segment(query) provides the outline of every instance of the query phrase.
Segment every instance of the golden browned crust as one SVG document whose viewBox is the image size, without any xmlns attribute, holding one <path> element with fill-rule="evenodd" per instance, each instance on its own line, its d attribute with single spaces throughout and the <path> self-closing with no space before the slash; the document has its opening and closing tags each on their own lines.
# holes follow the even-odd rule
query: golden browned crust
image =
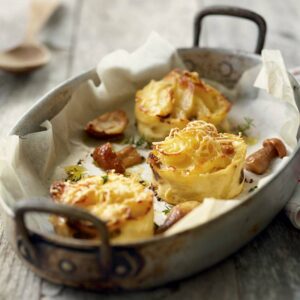
<svg viewBox="0 0 300 300">
<path fill-rule="evenodd" d="M 76 182 L 56 182 L 50 187 L 51 195 L 56 202 L 79 207 L 85 209 L 105 222 L 109 231 L 111 238 L 118 241 L 131 240 L 147 237 L 153 235 L 153 192 L 142 185 L 137 179 L 126 177 L 120 174 L 113 173 L 109 173 L 105 176 L 91 176 L 80 180 Z M 97 238 L 98 234 L 93 226 L 89 222 L 76 220 L 76 221 L 52 215 L 51 220 L 53 224 L 56 232 L 62 235 L 85 238 Z"/>
<path fill-rule="evenodd" d="M 65 182 L 59 181 L 57 181 L 53 183 L 50 188 L 50 193 L 51 197 L 55 200 L 59 200 L 61 197 L 64 191 L 65 186 Z"/>
<path fill-rule="evenodd" d="M 197 201 L 201 202 L 206 197 L 212 197 L 222 199 L 229 199 L 239 194 L 243 188 L 244 180 L 242 173 L 247 147 L 243 139 L 239 136 L 227 133 L 219 133 L 214 125 L 201 121 L 192 121 L 183 130 L 172 129 L 168 137 L 163 141 L 153 143 L 153 148 L 149 156 L 148 160 L 154 175 L 152 183 L 159 197 L 169 203 L 174 204 L 189 201 Z"/>
<path fill-rule="evenodd" d="M 189 121 L 196 120 L 203 120 L 217 125 L 221 123 L 230 109 L 230 102 L 218 91 L 201 80 L 196 72 L 191 72 L 180 70 L 173 70 L 160 81 L 152 81 L 141 90 L 136 93 L 135 113 L 139 132 L 149 141 L 161 140 L 168 135 L 172 128 L 177 128 L 182 129 Z"/>
</svg>

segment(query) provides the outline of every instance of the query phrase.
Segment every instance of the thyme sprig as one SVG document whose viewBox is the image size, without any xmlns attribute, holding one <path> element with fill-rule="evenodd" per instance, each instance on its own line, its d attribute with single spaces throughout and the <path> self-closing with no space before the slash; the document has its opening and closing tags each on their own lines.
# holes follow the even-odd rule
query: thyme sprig
<svg viewBox="0 0 300 300">
<path fill-rule="evenodd" d="M 167 208 L 165 209 L 161 212 L 165 214 L 165 215 L 169 214 L 169 213 L 171 209 L 172 208 Z"/>
<path fill-rule="evenodd" d="M 67 180 L 72 182 L 76 182 L 78 181 L 84 177 L 86 173 L 86 168 L 85 168 L 81 165 L 69 165 L 71 166 L 66 166 L 64 169 L 67 175 L 66 181 Z"/>
<path fill-rule="evenodd" d="M 108 180 L 108 174 L 101 176 L 103 180 L 103 184 L 105 184 Z"/>
<path fill-rule="evenodd" d="M 145 138 L 143 136 L 139 137 L 129 136 L 131 137 L 125 137 L 122 142 L 122 144 L 130 144 L 134 145 L 138 148 L 149 149 L 151 149 L 152 143 L 145 140 Z"/>
<path fill-rule="evenodd" d="M 233 133 L 238 134 L 240 134 L 245 137 L 248 137 L 248 132 L 251 128 L 255 127 L 254 122 L 254 120 L 252 118 L 244 117 L 244 123 L 238 125 L 233 129 Z"/>
<path fill-rule="evenodd" d="M 257 186 L 253 186 L 255 187 L 251 187 L 248 192 L 250 193 L 257 189 L 259 187 Z"/>
</svg>

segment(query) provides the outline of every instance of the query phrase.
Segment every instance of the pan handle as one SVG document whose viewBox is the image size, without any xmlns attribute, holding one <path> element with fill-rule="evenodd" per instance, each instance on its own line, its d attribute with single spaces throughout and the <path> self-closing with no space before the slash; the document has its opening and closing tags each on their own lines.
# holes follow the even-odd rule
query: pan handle
<svg viewBox="0 0 300 300">
<path fill-rule="evenodd" d="M 27 257 L 31 262 L 38 261 L 38 254 L 31 240 L 31 235 L 25 224 L 25 214 L 29 212 L 50 213 L 73 219 L 90 221 L 97 230 L 101 238 L 101 242 L 99 248 L 100 262 L 104 275 L 108 275 L 111 270 L 112 262 L 112 253 L 110 244 L 108 231 L 105 223 L 98 218 L 80 208 L 55 203 L 48 201 L 44 198 L 34 198 L 36 199 L 22 200 L 17 202 L 14 208 L 14 214 L 16 225 L 16 234 L 18 251 L 19 251 L 21 255 Z"/>
<path fill-rule="evenodd" d="M 210 6 L 201 11 L 194 19 L 194 39 L 193 46 L 198 48 L 199 44 L 201 31 L 202 27 L 202 23 L 203 19 L 207 16 L 213 15 L 230 16 L 237 17 L 250 20 L 254 22 L 258 27 L 258 35 L 255 53 L 260 54 L 263 48 L 265 41 L 267 25 L 263 17 L 253 11 L 242 8 L 230 6 Z"/>
</svg>

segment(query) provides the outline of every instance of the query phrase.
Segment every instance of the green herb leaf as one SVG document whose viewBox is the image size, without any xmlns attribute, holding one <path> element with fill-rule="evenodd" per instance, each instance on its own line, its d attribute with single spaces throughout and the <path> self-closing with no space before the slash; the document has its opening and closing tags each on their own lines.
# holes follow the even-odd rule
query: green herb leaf
<svg viewBox="0 0 300 300">
<path fill-rule="evenodd" d="M 86 170 L 83 166 L 79 165 L 72 165 L 64 168 L 65 171 L 67 175 L 67 180 L 74 182 L 76 182 L 83 178 L 86 172 Z"/>
<path fill-rule="evenodd" d="M 151 149 L 152 143 L 147 141 L 144 137 L 140 137 L 135 143 L 136 146 L 141 148 L 150 149 Z"/>
<path fill-rule="evenodd" d="M 250 188 L 248 192 L 250 192 L 248 193 L 252 192 L 258 188 L 258 186 L 253 186 L 255 187 Z"/>
<path fill-rule="evenodd" d="M 139 147 L 145 144 L 146 141 L 145 140 L 143 137 L 140 137 L 135 143 L 136 146 Z"/>
<path fill-rule="evenodd" d="M 104 185 L 108 180 L 108 175 L 107 174 L 102 176 L 103 182 Z"/>
<path fill-rule="evenodd" d="M 248 136 L 248 132 L 247 131 L 251 129 L 253 127 L 255 127 L 254 122 L 254 120 L 250 118 L 246 117 L 244 117 L 244 123 L 239 125 L 234 128 L 233 132 L 236 134 L 242 133 L 242 136 L 246 137 Z"/>
<path fill-rule="evenodd" d="M 134 137 L 132 136 L 128 137 L 125 137 L 122 141 L 121 143 L 124 144 L 134 144 Z"/>
<path fill-rule="evenodd" d="M 172 208 L 167 208 L 161 212 L 163 212 L 163 213 L 167 215 L 168 213 L 169 215 L 169 213 L 171 209 Z"/>
<path fill-rule="evenodd" d="M 139 148 L 150 149 L 151 149 L 152 143 L 147 141 L 146 141 L 144 137 L 138 137 L 136 138 L 133 136 L 129 137 L 125 137 L 122 142 L 122 144 L 130 144 L 134 145 Z"/>
</svg>

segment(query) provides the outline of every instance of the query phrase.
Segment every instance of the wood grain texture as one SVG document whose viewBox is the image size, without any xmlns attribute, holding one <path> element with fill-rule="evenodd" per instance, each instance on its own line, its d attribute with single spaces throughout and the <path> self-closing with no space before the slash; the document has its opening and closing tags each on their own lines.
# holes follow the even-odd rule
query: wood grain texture
<svg viewBox="0 0 300 300">
<path fill-rule="evenodd" d="M 1 264 L 0 283 L 1 288 L 0 295 L 0 300 L 13 299 L 27 299 L 38 300 L 40 293 L 41 279 L 28 270 L 12 251 L 6 240 L 3 235 L 3 229 L 0 223 L 0 238 L 1 242 L 0 247 L 0 266 Z"/>
<path fill-rule="evenodd" d="M 0 72 L 0 103 L 1 107 L 0 136 L 4 135 L 20 116 L 43 94 L 60 82 L 95 65 L 102 56 L 116 49 L 121 48 L 131 51 L 144 41 L 152 30 L 157 31 L 177 47 L 188 47 L 192 45 L 192 35 L 193 17 L 203 7 L 217 4 L 236 5 L 252 9 L 265 16 L 269 26 L 266 47 L 281 49 L 288 66 L 300 65 L 300 33 L 299 29 L 300 7 L 297 0 L 280 1 L 254 0 L 250 1 L 242 0 L 167 0 L 163 1 L 157 0 L 109 0 L 65 0 L 63 7 L 51 18 L 40 38 L 52 48 L 53 58 L 49 65 L 29 76 L 16 77 Z M 233 299 L 300 299 L 300 257 L 298 253 L 300 249 L 299 232 L 292 227 L 282 212 L 264 232 L 237 253 L 221 263 L 194 277 L 153 290 L 133 293 L 117 294 L 99 294 L 55 285 L 40 279 L 27 269 L 14 254 L 3 236 L 3 229 L 0 224 L 0 300 L 31 299 L 55 300 L 78 299 L 133 299 L 179 299 Z M 236 19 L 211 17 L 206 20 L 201 45 L 218 46 L 231 48 L 252 50 L 255 44 L 256 28 L 250 22 Z"/>
<path fill-rule="evenodd" d="M 6 135 L 8 131 L 21 116 L 26 111 L 33 105 L 35 101 L 47 91 L 68 77 L 69 50 L 71 47 L 71 39 L 72 33 L 70 30 L 68 34 L 65 31 L 62 38 L 67 39 L 69 44 L 66 50 L 52 51 L 53 56 L 51 62 L 45 67 L 27 76 L 14 76 L 0 71 L 0 105 L 1 109 L 0 130 L 0 137 Z M 26 268 L 20 260 L 16 256 L 4 237 L 2 225 L 0 226 L 0 300 L 9 300 L 28 299 L 33 300 L 40 299 L 42 280 Z M 65 14 L 63 15 L 65 24 L 69 22 L 73 24 L 76 2 L 72 0 L 65 3 Z M 59 39 L 59 32 L 56 32 L 56 38 Z"/>
<path fill-rule="evenodd" d="M 205 7 L 212 5 L 226 5 L 237 6 L 255 11 L 264 17 L 268 26 L 265 48 L 274 49 L 279 49 L 282 53 L 288 67 L 300 65 L 300 53 L 299 49 L 300 35 L 299 31 L 300 17 L 300 6 L 298 0 L 280 1 L 254 0 L 250 1 L 244 0 L 204 0 Z M 207 23 L 205 32 L 204 45 L 208 45 L 214 47 L 221 47 L 253 51 L 256 40 L 257 31 L 256 26 L 249 21 L 237 18 L 219 17 L 213 17 L 211 16 Z"/>
<path fill-rule="evenodd" d="M 299 249 L 300 249 L 299 231 L 292 227 L 289 221 L 282 212 L 267 230 L 261 234 L 250 244 L 244 248 L 234 256 L 234 260 L 235 268 L 238 280 L 238 284 L 240 292 L 244 299 L 299 299 L 300 293 L 300 275 L 299 271 L 300 265 Z"/>
<path fill-rule="evenodd" d="M 61 18 L 61 23 L 69 29 L 68 34 L 63 30 L 61 39 L 63 39 L 65 44 L 69 43 L 66 49 L 52 49 L 52 59 L 48 65 L 28 75 L 21 75 L 17 76 L 5 73 L 0 71 L 0 94 L 1 116 L 0 136 L 7 133 L 8 129 L 11 128 L 24 112 L 28 110 L 36 101 L 40 97 L 46 92 L 69 77 L 71 49 L 73 30 L 73 25 L 76 24 L 77 13 L 76 9 L 79 1 L 70 0 L 64 1 L 64 12 Z M 58 40 L 60 31 L 56 30 L 56 40 Z M 56 29 L 60 22 L 58 19 L 55 25 Z M 49 39 L 51 45 L 51 36 L 50 34 Z M 69 27 L 65 25 L 69 23 Z M 52 32 L 49 28 L 48 31 Z"/>
<path fill-rule="evenodd" d="M 113 0 L 109 1 L 103 0 L 91 0 L 83 2 L 80 17 L 78 18 L 79 26 L 77 42 L 75 49 L 75 56 L 72 74 L 77 74 L 83 70 L 95 66 L 101 57 L 108 53 L 121 48 L 128 51 L 132 51 L 144 42 L 152 31 L 156 31 L 171 42 L 174 46 L 181 47 L 188 47 L 192 45 L 192 39 L 193 17 L 196 11 L 200 9 L 202 1 L 192 0 L 187 1 L 183 0 L 154 0 L 150 1 L 132 0 Z"/>
</svg>

